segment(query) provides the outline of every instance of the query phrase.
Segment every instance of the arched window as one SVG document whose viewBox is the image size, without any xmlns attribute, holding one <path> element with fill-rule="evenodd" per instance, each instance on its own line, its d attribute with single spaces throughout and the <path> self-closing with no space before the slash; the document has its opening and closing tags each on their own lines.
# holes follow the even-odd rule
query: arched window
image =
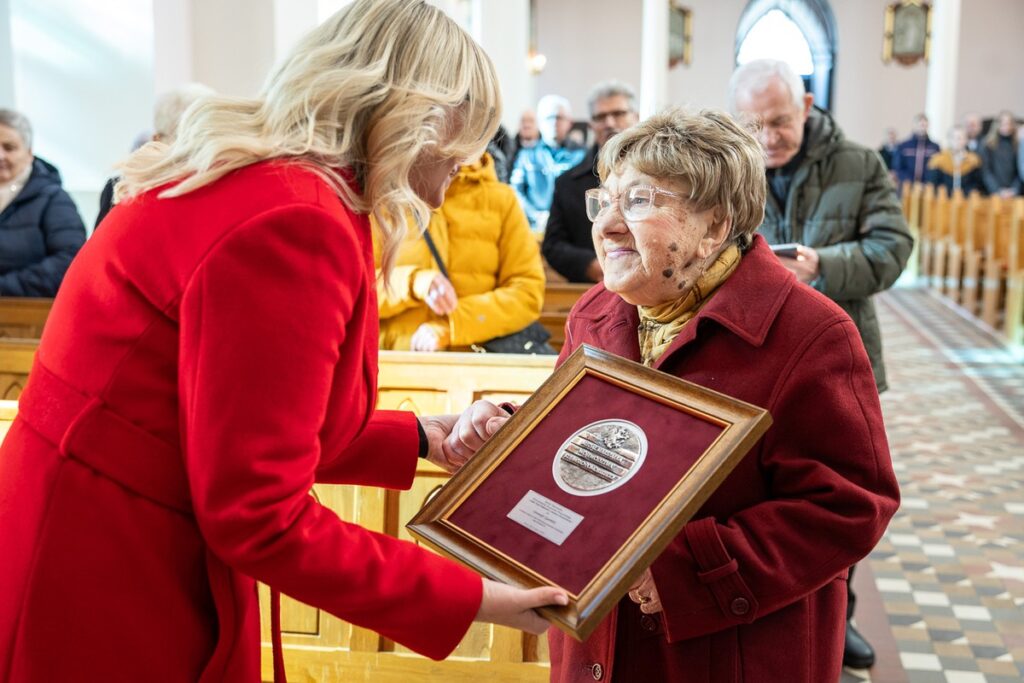
<svg viewBox="0 0 1024 683">
<path fill-rule="evenodd" d="M 773 58 L 788 62 L 803 79 L 808 92 L 814 95 L 815 103 L 824 109 L 829 109 L 832 95 L 832 80 L 837 44 L 835 22 L 828 0 L 750 0 L 739 21 L 736 42 L 736 64 L 740 65 L 756 59 Z"/>
</svg>

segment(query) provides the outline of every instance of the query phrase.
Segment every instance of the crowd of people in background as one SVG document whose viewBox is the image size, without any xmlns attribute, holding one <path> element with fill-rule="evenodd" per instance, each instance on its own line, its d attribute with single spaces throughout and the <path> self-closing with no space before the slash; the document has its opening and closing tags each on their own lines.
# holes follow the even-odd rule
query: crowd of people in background
<svg viewBox="0 0 1024 683">
<path fill-rule="evenodd" d="M 978 113 L 968 113 L 962 123 L 954 126 L 948 131 L 945 148 L 941 146 L 928 135 L 928 118 L 922 113 L 914 118 L 911 135 L 900 142 L 895 128 L 887 129 L 884 143 L 878 150 L 898 185 L 909 182 L 922 182 L 945 188 L 950 194 L 957 189 L 966 195 L 976 190 L 979 194 L 1008 198 L 1021 195 L 1024 188 L 1024 130 L 1011 111 L 1004 110 L 987 122 Z"/>
</svg>

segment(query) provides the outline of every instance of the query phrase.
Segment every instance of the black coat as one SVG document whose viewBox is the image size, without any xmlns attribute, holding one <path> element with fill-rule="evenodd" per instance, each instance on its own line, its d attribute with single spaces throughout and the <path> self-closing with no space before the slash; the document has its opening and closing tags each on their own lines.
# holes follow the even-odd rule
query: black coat
<svg viewBox="0 0 1024 683">
<path fill-rule="evenodd" d="M 565 172 L 556 179 L 551 207 L 542 247 L 543 255 L 552 268 L 571 282 L 590 282 L 586 275 L 586 269 L 596 257 L 591 230 L 592 225 L 586 214 L 585 191 L 599 187 L 600 182 L 595 169 L 597 147 L 591 147 L 581 163 Z"/>
<path fill-rule="evenodd" d="M 72 200 L 62 188 L 60 176 L 56 167 L 36 157 L 33 162 L 31 175 L 21 191 L 0 215 L 0 296 L 45 297 L 54 296 L 72 259 L 84 243 L 86 235 L 84 225 Z"/>
</svg>

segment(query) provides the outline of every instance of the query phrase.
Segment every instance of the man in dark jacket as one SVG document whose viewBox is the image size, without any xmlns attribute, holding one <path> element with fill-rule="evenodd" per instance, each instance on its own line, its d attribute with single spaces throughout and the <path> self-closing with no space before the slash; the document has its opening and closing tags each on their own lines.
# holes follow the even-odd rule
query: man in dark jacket
<svg viewBox="0 0 1024 683">
<path fill-rule="evenodd" d="M 920 114 L 914 118 L 913 132 L 910 137 L 899 144 L 893 156 L 891 169 L 895 174 L 898 183 L 911 182 L 922 182 L 926 180 L 928 164 L 932 156 L 940 151 L 940 146 L 928 136 L 928 119 L 926 115 Z"/>
<path fill-rule="evenodd" d="M 55 167 L 32 154 L 32 130 L 27 118 L 15 111 L 0 108 L 0 228 L 0 296 L 39 297 L 54 297 L 72 259 L 85 242 L 85 229 L 74 203 L 62 188 L 60 175 Z"/>
<path fill-rule="evenodd" d="M 890 287 L 900 275 L 911 253 L 913 242 L 892 183 L 878 153 L 847 140 L 828 112 L 813 107 L 813 96 L 805 91 L 802 80 L 786 63 L 774 60 L 758 60 L 737 68 L 730 82 L 730 101 L 733 112 L 761 122 L 758 138 L 765 151 L 768 183 L 765 217 L 759 231 L 771 245 L 789 244 L 793 257 L 780 257 L 781 263 L 795 274 L 798 279 L 831 298 L 849 314 L 859 330 L 872 365 L 879 392 L 887 388 L 882 356 L 880 330 L 871 296 Z M 850 590 L 844 664 L 861 668 L 874 664 L 875 652 L 851 624 L 856 595 Z"/>
<path fill-rule="evenodd" d="M 564 173 L 556 179 L 553 198 L 542 247 L 543 255 L 552 268 L 571 282 L 595 283 L 602 279 L 602 272 L 598 264 L 591 234 L 591 223 L 586 214 L 585 191 L 599 187 L 599 179 L 595 170 L 595 163 L 599 149 L 611 137 L 636 123 L 638 119 L 635 93 L 629 85 L 615 81 L 606 81 L 595 86 L 588 99 L 588 107 L 596 142 L 588 151 L 582 162 Z"/>
</svg>

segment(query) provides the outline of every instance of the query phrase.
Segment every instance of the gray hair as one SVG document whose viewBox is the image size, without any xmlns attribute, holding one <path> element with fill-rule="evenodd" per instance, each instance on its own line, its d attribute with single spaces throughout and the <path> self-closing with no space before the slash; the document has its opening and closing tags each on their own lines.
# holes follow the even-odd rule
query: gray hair
<svg viewBox="0 0 1024 683">
<path fill-rule="evenodd" d="M 20 113 L 12 109 L 0 108 L 0 124 L 15 130 L 21 138 L 26 148 L 31 149 L 33 136 L 31 125 L 27 117 Z"/>
<path fill-rule="evenodd" d="M 780 80 L 789 90 L 794 104 L 798 107 L 802 107 L 805 88 L 803 81 L 788 63 L 780 60 L 770 59 L 759 59 L 740 66 L 734 71 L 729 83 L 729 106 L 732 113 L 737 113 L 737 94 L 764 89 L 774 77 Z"/>
<path fill-rule="evenodd" d="M 160 136 L 165 142 L 170 143 L 176 136 L 178 125 L 185 111 L 196 101 L 204 97 L 214 95 L 215 91 L 207 86 L 197 83 L 188 83 L 172 89 L 160 95 L 155 102 L 153 119 L 154 125 L 154 134 Z"/>
<path fill-rule="evenodd" d="M 598 101 L 614 97 L 621 96 L 626 98 L 631 111 L 637 111 L 636 94 L 632 87 L 625 83 L 617 80 L 607 80 L 599 83 L 592 88 L 587 101 L 589 115 L 593 117 Z"/>
</svg>

